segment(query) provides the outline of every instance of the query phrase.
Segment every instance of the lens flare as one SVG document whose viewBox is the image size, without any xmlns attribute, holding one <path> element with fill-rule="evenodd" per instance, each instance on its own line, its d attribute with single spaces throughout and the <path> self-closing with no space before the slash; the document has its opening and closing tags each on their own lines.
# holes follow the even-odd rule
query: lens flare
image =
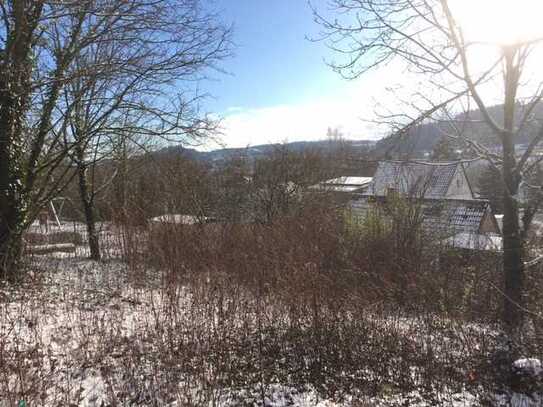
<svg viewBox="0 0 543 407">
<path fill-rule="evenodd" d="M 521 42 L 531 41 L 543 37 L 543 25 L 541 21 L 543 14 L 543 1 L 539 0 L 449 0 L 450 8 L 457 22 L 462 27 L 466 40 L 484 42 L 502 45 L 511 45 Z"/>
</svg>

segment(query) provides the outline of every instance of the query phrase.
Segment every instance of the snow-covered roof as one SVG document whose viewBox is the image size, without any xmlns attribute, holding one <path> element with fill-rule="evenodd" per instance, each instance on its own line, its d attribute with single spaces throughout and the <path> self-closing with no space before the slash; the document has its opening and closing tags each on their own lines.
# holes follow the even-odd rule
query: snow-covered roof
<svg viewBox="0 0 543 407">
<path fill-rule="evenodd" d="M 371 177 L 361 177 L 347 176 L 343 176 L 345 177 L 340 177 L 328 180 L 323 183 L 326 184 L 332 184 L 337 185 L 335 184 L 345 185 L 362 186 L 366 185 L 371 182 L 373 178 Z"/>
<path fill-rule="evenodd" d="M 445 197 L 456 172 L 459 168 L 463 169 L 460 162 L 446 163 L 418 162 L 396 161 L 380 161 L 370 187 L 370 194 L 377 196 L 385 196 L 391 188 L 403 194 L 422 196 L 428 198 L 441 198 Z"/>
<path fill-rule="evenodd" d="M 209 219 L 205 217 L 198 217 L 193 215 L 171 214 L 164 214 L 150 219 L 150 222 L 155 223 L 179 224 L 192 225 L 200 223 L 205 223 Z"/>
<path fill-rule="evenodd" d="M 324 181 L 319 184 L 313 186 L 310 188 L 317 189 L 323 189 L 328 191 L 337 192 L 345 192 L 349 193 L 358 191 L 368 186 L 371 182 L 373 178 L 371 177 L 362 177 L 344 176 Z"/>
</svg>

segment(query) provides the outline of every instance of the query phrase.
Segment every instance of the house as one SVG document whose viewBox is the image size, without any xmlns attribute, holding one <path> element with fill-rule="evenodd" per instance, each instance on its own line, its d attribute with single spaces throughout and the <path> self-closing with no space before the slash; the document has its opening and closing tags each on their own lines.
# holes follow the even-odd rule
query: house
<svg viewBox="0 0 543 407">
<path fill-rule="evenodd" d="M 397 192 L 404 195 L 422 198 L 447 199 L 474 199 L 475 197 L 462 162 L 442 163 L 437 163 L 418 161 L 380 161 L 372 181 L 368 186 L 367 195 L 376 196 L 385 196 L 392 192 Z"/>
<path fill-rule="evenodd" d="M 433 234 L 443 243 L 459 248 L 473 250 L 501 250 L 501 241 L 500 228 L 496 219 L 492 213 L 489 201 L 476 198 L 472 189 L 463 164 L 459 162 L 447 163 L 383 161 L 378 166 L 374 176 L 366 191 L 351 201 L 350 205 L 353 216 L 363 218 L 371 208 L 385 208 L 388 200 L 392 197 L 407 197 L 418 207 L 424 230 Z"/>
</svg>

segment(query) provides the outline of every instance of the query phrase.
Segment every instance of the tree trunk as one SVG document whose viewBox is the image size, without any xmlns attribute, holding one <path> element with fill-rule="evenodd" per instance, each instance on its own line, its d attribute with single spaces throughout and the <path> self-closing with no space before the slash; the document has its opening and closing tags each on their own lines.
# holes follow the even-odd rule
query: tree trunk
<svg viewBox="0 0 543 407">
<path fill-rule="evenodd" d="M 128 218 L 127 214 L 128 210 L 127 203 L 127 179 L 128 173 L 127 162 L 128 158 L 126 142 L 125 138 L 123 137 L 116 153 L 115 162 L 117 174 L 114 179 L 114 193 L 115 201 L 113 209 L 116 213 L 115 215 L 116 219 L 115 220 L 121 224 L 126 224 Z"/>
<path fill-rule="evenodd" d="M 0 75 L 4 73 L 4 78 L 0 80 L 0 276 L 15 276 L 19 268 L 22 251 L 22 239 L 25 217 L 25 192 L 23 187 L 24 171 L 22 161 L 23 153 L 23 143 L 21 138 L 22 118 L 27 100 L 24 96 L 18 95 L 12 89 L 23 89 L 24 79 L 17 75 L 7 75 L 5 72 L 0 71 Z"/>
<path fill-rule="evenodd" d="M 519 223 L 519 215 L 517 202 L 514 198 L 505 194 L 504 201 L 503 240 L 503 263 L 505 278 L 505 288 L 504 313 L 503 318 L 509 332 L 512 333 L 522 324 L 523 314 L 523 288 L 524 278 L 523 255 L 523 244 L 520 232 Z M 504 176 L 508 172 L 504 170 Z"/>
<path fill-rule="evenodd" d="M 12 101 L 6 92 L 0 92 L 0 99 L 0 224 L 0 276 L 11 276 L 16 274 L 18 269 L 22 245 L 22 231 L 24 220 L 23 192 L 21 187 L 22 173 L 18 158 L 22 153 L 21 149 L 14 136 L 14 128 L 17 124 L 11 112 Z"/>
<path fill-rule="evenodd" d="M 515 143 L 514 121 L 516 96 L 520 74 L 518 66 L 515 62 L 518 50 L 514 48 L 509 48 L 504 51 L 505 63 L 505 76 L 504 131 L 502 135 L 503 159 L 503 178 L 505 185 L 503 197 L 504 210 L 503 229 L 503 260 L 505 287 L 505 294 L 503 316 L 504 322 L 511 338 L 522 324 L 523 314 L 523 289 L 524 277 L 523 254 L 523 242 L 519 222 L 519 211 L 517 199 L 520 181 L 520 176 L 516 170 Z"/>
<path fill-rule="evenodd" d="M 90 251 L 90 259 L 98 261 L 101 259 L 101 254 L 98 234 L 96 228 L 96 220 L 94 204 L 94 200 L 90 192 L 87 179 L 85 163 L 82 161 L 83 157 L 79 156 L 79 147 L 77 152 L 79 157 L 77 162 L 78 180 L 80 196 L 83 208 L 88 236 L 88 243 Z"/>
<path fill-rule="evenodd" d="M 0 201 L 0 212 L 2 216 L 0 220 L 0 278 L 8 277 L 11 278 L 16 276 L 20 268 L 23 243 L 23 230 L 22 225 L 24 216 L 24 212 L 19 206 L 17 202 L 12 199 L 7 198 L 3 192 Z"/>
<path fill-rule="evenodd" d="M 34 40 L 33 35 L 43 8 L 43 2 L 32 2 L 18 1 L 12 3 L 12 15 L 13 21 L 4 39 L 7 44 L 1 53 L 0 68 L 0 276 L 16 276 L 21 262 L 22 248 L 22 238 L 26 221 L 26 217 L 28 194 L 24 181 L 28 168 L 23 167 L 24 150 L 23 119 L 29 104 L 31 88 L 30 84 L 32 72 L 31 48 Z"/>
</svg>

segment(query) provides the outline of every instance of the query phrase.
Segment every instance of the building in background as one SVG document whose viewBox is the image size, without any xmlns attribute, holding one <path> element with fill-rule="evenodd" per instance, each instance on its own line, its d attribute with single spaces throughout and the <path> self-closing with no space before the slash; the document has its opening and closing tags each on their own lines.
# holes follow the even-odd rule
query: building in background
<svg viewBox="0 0 543 407">
<path fill-rule="evenodd" d="M 367 192 L 367 190 L 372 180 L 372 177 L 363 177 L 345 176 L 327 180 L 309 188 L 312 190 L 331 194 L 336 202 L 340 203 L 347 204 L 354 198 L 359 195 Z"/>
<path fill-rule="evenodd" d="M 365 190 L 350 202 L 351 212 L 354 217 L 363 218 L 372 210 L 377 210 L 386 215 L 388 206 L 399 199 L 404 199 L 411 205 L 416 206 L 416 216 L 420 217 L 420 226 L 427 232 L 432 233 L 444 243 L 459 248 L 473 250 L 501 250 L 501 238 L 499 225 L 492 212 L 489 201 L 476 198 L 474 194 L 462 162 L 441 163 L 401 161 L 381 161 L 378 166 L 375 175 Z"/>
</svg>

